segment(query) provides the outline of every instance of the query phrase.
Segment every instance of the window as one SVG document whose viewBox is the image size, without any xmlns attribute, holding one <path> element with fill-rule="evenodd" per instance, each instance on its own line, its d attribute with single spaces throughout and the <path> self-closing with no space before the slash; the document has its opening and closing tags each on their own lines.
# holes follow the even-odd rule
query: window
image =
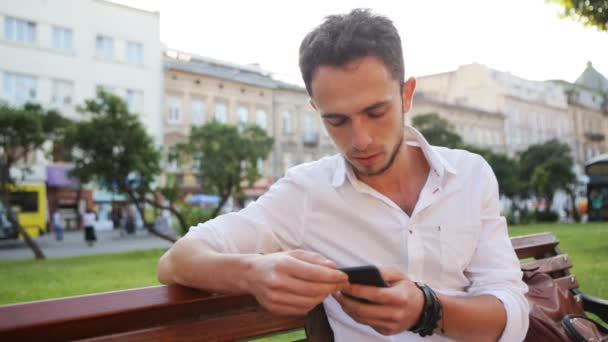
<svg viewBox="0 0 608 342">
<path fill-rule="evenodd" d="M 126 59 L 128 63 L 140 65 L 143 63 L 143 48 L 142 44 L 133 42 L 127 42 L 127 54 Z"/>
<path fill-rule="evenodd" d="M 197 100 L 193 100 L 192 103 L 191 119 L 193 127 L 194 126 L 201 126 L 205 121 L 206 123 L 206 111 L 205 104 L 203 101 Z"/>
<path fill-rule="evenodd" d="M 286 110 L 286 111 L 283 112 L 283 132 L 286 134 L 291 134 L 293 131 L 292 118 L 292 114 L 291 112 Z"/>
<path fill-rule="evenodd" d="M 313 114 L 310 112 L 305 112 L 304 115 L 304 132 L 305 134 L 309 134 L 314 132 L 313 121 Z"/>
<path fill-rule="evenodd" d="M 256 126 L 257 124 L 260 128 L 265 129 L 267 128 L 267 116 L 265 111 L 263 110 L 257 110 L 256 113 Z"/>
<path fill-rule="evenodd" d="M 238 122 L 241 127 L 247 125 L 249 120 L 249 114 L 247 108 L 243 106 L 239 106 L 237 110 L 237 112 Z"/>
<path fill-rule="evenodd" d="M 143 110 L 143 92 L 137 90 L 127 89 L 126 92 L 125 100 L 127 104 L 128 109 L 130 113 L 141 113 Z"/>
<path fill-rule="evenodd" d="M 53 80 L 52 85 L 52 95 L 51 102 L 56 105 L 62 105 L 71 104 L 73 101 L 73 96 L 74 86 L 73 82 L 69 81 L 61 80 Z"/>
<path fill-rule="evenodd" d="M 112 38 L 106 36 L 98 35 L 96 38 L 96 56 L 103 59 L 114 59 L 114 42 Z"/>
<path fill-rule="evenodd" d="M 179 124 L 181 121 L 181 102 L 179 98 L 175 97 L 169 97 L 168 102 L 168 123 L 173 124 Z"/>
<path fill-rule="evenodd" d="M 227 107 L 225 103 L 221 102 L 217 102 L 215 108 L 215 120 L 221 123 L 226 123 L 227 121 Z"/>
<path fill-rule="evenodd" d="M 11 73 L 4 73 L 3 80 L 3 95 L 6 100 L 16 105 L 21 105 L 28 101 L 36 99 L 37 82 L 35 77 L 26 75 Z"/>
<path fill-rule="evenodd" d="M 36 23 L 34 22 L 24 20 L 11 17 L 5 17 L 4 34 L 5 39 L 16 42 L 23 43 L 33 44 L 36 40 Z"/>
<path fill-rule="evenodd" d="M 19 212 L 24 213 L 34 213 L 38 211 L 38 193 L 29 191 L 18 191 L 14 192 L 9 192 L 9 200 L 11 207 L 18 207 Z"/>
<path fill-rule="evenodd" d="M 52 32 L 52 47 L 56 49 L 66 51 L 68 52 L 73 51 L 73 31 L 70 29 L 54 26 Z"/>
</svg>

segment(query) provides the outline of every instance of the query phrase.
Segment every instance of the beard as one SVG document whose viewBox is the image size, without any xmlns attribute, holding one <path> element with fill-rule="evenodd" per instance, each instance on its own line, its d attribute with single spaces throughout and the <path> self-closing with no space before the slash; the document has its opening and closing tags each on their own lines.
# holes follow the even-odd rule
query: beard
<svg viewBox="0 0 608 342">
<path fill-rule="evenodd" d="M 372 170 L 360 169 L 355 166 L 347 157 L 345 159 L 357 176 L 376 176 L 382 174 L 392 166 L 398 154 L 403 143 L 404 137 L 404 119 L 402 119 L 402 122 L 399 139 L 396 144 L 392 146 L 389 157 L 386 163 L 380 169 L 376 170 Z"/>
</svg>

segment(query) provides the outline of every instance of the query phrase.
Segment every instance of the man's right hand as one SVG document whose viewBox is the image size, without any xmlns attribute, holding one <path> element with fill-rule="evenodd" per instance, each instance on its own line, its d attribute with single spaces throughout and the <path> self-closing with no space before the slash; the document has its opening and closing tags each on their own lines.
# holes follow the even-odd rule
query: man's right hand
<svg viewBox="0 0 608 342">
<path fill-rule="evenodd" d="M 264 255 L 254 258 L 251 262 L 251 266 L 245 275 L 249 290 L 256 298 L 260 304 L 273 313 L 288 315 L 304 315 L 325 299 L 328 295 L 346 288 L 349 284 L 347 274 L 337 270 L 334 262 L 329 260 L 317 253 L 301 250 L 291 251 Z"/>
</svg>

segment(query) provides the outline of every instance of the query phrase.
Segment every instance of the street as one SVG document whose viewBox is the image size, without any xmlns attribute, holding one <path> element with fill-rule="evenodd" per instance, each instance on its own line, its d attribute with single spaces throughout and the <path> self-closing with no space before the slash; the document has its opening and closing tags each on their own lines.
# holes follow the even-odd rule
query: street
<svg viewBox="0 0 608 342">
<path fill-rule="evenodd" d="M 74 256 L 115 253 L 158 248 L 167 248 L 171 246 L 170 242 L 150 234 L 146 231 L 142 230 L 137 230 L 135 234 L 131 235 L 121 234 L 120 231 L 115 230 L 111 231 L 97 231 L 97 242 L 92 246 L 88 246 L 84 240 L 84 231 L 73 231 L 65 232 L 63 241 L 57 241 L 52 233 L 38 237 L 36 240 L 47 258 L 69 257 Z M 22 240 L 11 240 L 9 241 L 0 241 L 0 260 L 17 259 L 33 259 L 33 253 Z"/>
</svg>

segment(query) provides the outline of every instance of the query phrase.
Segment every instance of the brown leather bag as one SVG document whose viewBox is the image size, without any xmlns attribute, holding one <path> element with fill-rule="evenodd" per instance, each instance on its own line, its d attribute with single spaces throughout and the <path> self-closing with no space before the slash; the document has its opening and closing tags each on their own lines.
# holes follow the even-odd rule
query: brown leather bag
<svg viewBox="0 0 608 342">
<path fill-rule="evenodd" d="M 530 287 L 527 296 L 530 305 L 530 325 L 524 342 L 542 342 L 549 341 L 556 342 L 601 341 L 608 340 L 608 336 L 601 326 L 589 319 L 584 320 L 579 317 L 585 317 L 581 299 L 568 289 L 560 286 L 547 274 L 534 271 L 524 271 L 523 281 Z"/>
</svg>

